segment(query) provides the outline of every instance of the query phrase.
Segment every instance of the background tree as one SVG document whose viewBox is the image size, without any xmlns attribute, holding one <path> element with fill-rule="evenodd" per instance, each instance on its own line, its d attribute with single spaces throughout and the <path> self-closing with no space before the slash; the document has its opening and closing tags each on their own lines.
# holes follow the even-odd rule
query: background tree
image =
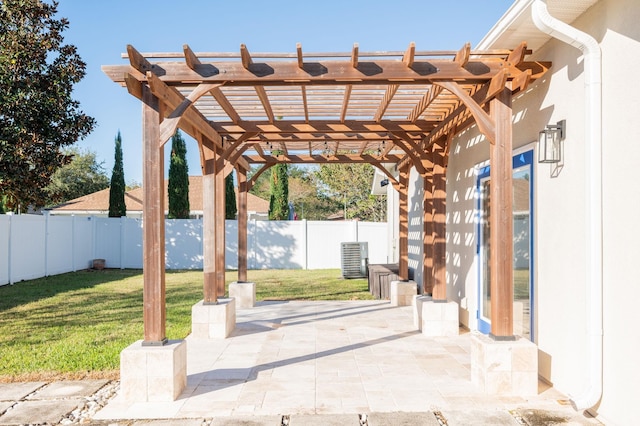
<svg viewBox="0 0 640 426">
<path fill-rule="evenodd" d="M 188 166 L 186 158 L 186 144 L 181 135 L 181 131 L 177 131 L 172 138 L 172 145 L 169 170 L 168 195 L 168 217 L 172 219 L 188 219 L 190 214 L 189 193 L 189 189 Z"/>
<path fill-rule="evenodd" d="M 229 173 L 225 179 L 225 218 L 231 220 L 236 219 L 237 211 L 237 204 L 234 183 L 233 173 Z"/>
<path fill-rule="evenodd" d="M 126 185 L 126 191 L 130 191 L 130 190 L 142 187 L 142 184 L 139 182 L 135 180 L 130 180 Z"/>
<path fill-rule="evenodd" d="M 386 221 L 386 196 L 371 196 L 371 185 L 374 173 L 374 167 L 368 164 L 332 164 L 321 164 L 315 174 L 321 192 L 341 202 L 345 219 L 351 219 L 355 218 L 368 221 Z"/>
<path fill-rule="evenodd" d="M 249 192 L 254 195 L 265 200 L 269 200 L 271 192 L 271 170 L 267 170 L 259 176 L 257 180 L 254 183 Z M 254 174 L 260 169 L 255 167 L 247 172 L 247 179 L 251 179 Z"/>
<path fill-rule="evenodd" d="M 289 212 L 288 199 L 288 175 L 287 164 L 281 163 L 271 167 L 271 192 L 269 208 L 269 220 L 287 220 Z M 275 150 L 272 154 L 278 155 Z"/>
<path fill-rule="evenodd" d="M 47 204 L 51 205 L 60 203 L 102 190 L 109 187 L 109 179 L 103 167 L 103 162 L 98 162 L 96 156 L 95 152 L 88 150 L 81 150 L 76 147 L 64 149 L 63 154 L 72 158 L 70 163 L 58 169 L 53 175 L 51 179 L 51 183 L 46 188 L 49 198 Z"/>
<path fill-rule="evenodd" d="M 87 136 L 94 127 L 95 121 L 80 110 L 78 102 L 72 99 L 73 86 L 85 76 L 85 64 L 77 53 L 75 46 L 64 44 L 63 32 L 70 25 L 65 18 L 56 19 L 57 3 L 48 4 L 39 0 L 2 0 L 0 7 L 0 193 L 6 201 L 7 207 L 13 210 L 26 209 L 28 205 L 43 206 L 48 198 L 47 187 L 53 174 L 71 159 L 60 150 Z"/>
<path fill-rule="evenodd" d="M 123 159 L 121 135 L 119 131 L 115 139 L 115 160 L 111 178 L 109 198 L 109 217 L 119 217 L 126 216 L 125 191 L 125 185 L 123 165 Z"/>
<path fill-rule="evenodd" d="M 319 191 L 314 178 L 314 169 L 307 167 L 299 167 L 293 166 L 289 167 L 288 194 L 289 201 L 293 203 L 298 218 L 312 220 L 324 220 L 332 213 L 340 209 L 340 204 Z"/>
</svg>

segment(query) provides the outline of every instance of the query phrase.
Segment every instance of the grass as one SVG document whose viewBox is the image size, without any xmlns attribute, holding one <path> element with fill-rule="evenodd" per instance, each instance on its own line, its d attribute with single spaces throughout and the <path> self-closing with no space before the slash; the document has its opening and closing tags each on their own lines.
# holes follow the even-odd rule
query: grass
<svg viewBox="0 0 640 426">
<path fill-rule="evenodd" d="M 530 273 L 529 269 L 522 269 L 518 270 L 514 270 L 514 300 L 530 299 L 529 298 Z"/>
<path fill-rule="evenodd" d="M 0 287 L 0 382 L 13 381 L 93 377 L 118 378 L 120 350 L 143 337 L 142 304 L 142 273 L 138 270 L 104 270 L 75 272 Z M 340 300 L 373 299 L 367 289 L 367 279 L 343 280 L 339 270 L 260 270 L 248 272 L 248 279 L 257 283 L 256 296 L 258 300 Z M 166 272 L 167 334 L 168 339 L 182 339 L 190 333 L 191 321 L 191 306 L 202 299 L 202 272 L 198 271 Z M 227 284 L 237 278 L 236 272 L 227 272 Z"/>
</svg>

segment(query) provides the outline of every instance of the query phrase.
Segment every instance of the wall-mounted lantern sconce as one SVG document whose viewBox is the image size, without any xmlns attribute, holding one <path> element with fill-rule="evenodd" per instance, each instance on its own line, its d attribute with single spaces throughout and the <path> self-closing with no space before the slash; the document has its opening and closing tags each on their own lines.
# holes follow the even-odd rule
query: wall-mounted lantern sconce
<svg viewBox="0 0 640 426">
<path fill-rule="evenodd" d="M 545 129 L 539 132 L 538 159 L 539 163 L 557 163 L 561 161 L 561 141 L 565 139 L 566 133 L 566 120 L 562 120 L 553 125 L 547 125 Z"/>
<path fill-rule="evenodd" d="M 389 180 L 388 179 L 384 179 L 380 181 L 380 186 L 383 187 L 387 186 L 389 184 Z"/>
</svg>

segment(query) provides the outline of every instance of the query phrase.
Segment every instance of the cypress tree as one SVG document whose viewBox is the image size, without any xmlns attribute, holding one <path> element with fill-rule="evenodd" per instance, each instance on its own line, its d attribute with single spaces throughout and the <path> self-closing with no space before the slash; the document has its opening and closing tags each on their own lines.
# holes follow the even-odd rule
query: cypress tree
<svg viewBox="0 0 640 426">
<path fill-rule="evenodd" d="M 230 173 L 225 179 L 225 218 L 231 220 L 236 219 L 237 209 L 236 199 L 234 187 L 233 173 Z"/>
<path fill-rule="evenodd" d="M 288 169 L 287 164 L 281 163 L 274 166 L 271 173 L 271 192 L 269 212 L 269 220 L 287 220 L 289 212 L 288 197 Z M 274 150 L 274 155 L 278 155 L 277 154 Z"/>
<path fill-rule="evenodd" d="M 169 170 L 168 195 L 168 204 L 169 206 L 168 217 L 172 219 L 188 219 L 190 213 L 189 192 L 188 165 L 186 159 L 186 144 L 179 131 L 177 131 L 172 138 L 172 145 Z"/>
<path fill-rule="evenodd" d="M 109 217 L 121 217 L 126 216 L 125 191 L 125 184 L 123 166 L 123 161 L 122 144 L 120 131 L 119 130 L 115 140 L 115 161 L 111 179 L 109 197 Z"/>
</svg>

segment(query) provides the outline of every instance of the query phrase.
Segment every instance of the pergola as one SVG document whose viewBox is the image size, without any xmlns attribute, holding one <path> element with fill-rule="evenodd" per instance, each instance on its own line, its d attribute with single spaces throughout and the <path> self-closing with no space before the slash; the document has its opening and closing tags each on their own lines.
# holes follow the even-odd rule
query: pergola
<svg viewBox="0 0 640 426">
<path fill-rule="evenodd" d="M 508 340 L 513 334 L 512 243 L 512 96 L 545 73 L 551 64 L 524 61 L 529 52 L 524 42 L 510 50 L 472 51 L 468 43 L 458 51 L 419 51 L 412 42 L 405 51 L 361 52 L 356 43 L 350 52 L 306 53 L 299 43 L 293 53 L 251 53 L 244 44 L 236 53 L 194 52 L 187 45 L 178 53 L 142 53 L 127 45 L 128 64 L 102 66 L 103 71 L 115 82 L 125 86 L 130 94 L 142 100 L 144 212 L 143 216 L 144 278 L 144 344 L 161 345 L 165 340 L 165 270 L 163 188 L 164 173 L 163 148 L 178 127 L 198 141 L 203 177 L 204 196 L 203 243 L 204 267 L 204 304 L 214 304 L 225 292 L 224 177 L 236 168 L 239 186 L 238 281 L 245 281 L 247 265 L 246 194 L 259 175 L 277 163 L 369 163 L 382 171 L 399 194 L 399 279 L 408 280 L 408 191 L 410 170 L 413 166 L 424 180 L 423 227 L 423 291 L 432 293 L 434 300 L 446 301 L 445 257 L 446 169 L 452 137 L 474 123 L 490 142 L 491 190 L 490 228 L 491 310 L 491 335 Z M 247 171 L 255 164 L 260 169 L 247 180 Z M 398 174 L 389 171 L 391 163 Z"/>
</svg>

